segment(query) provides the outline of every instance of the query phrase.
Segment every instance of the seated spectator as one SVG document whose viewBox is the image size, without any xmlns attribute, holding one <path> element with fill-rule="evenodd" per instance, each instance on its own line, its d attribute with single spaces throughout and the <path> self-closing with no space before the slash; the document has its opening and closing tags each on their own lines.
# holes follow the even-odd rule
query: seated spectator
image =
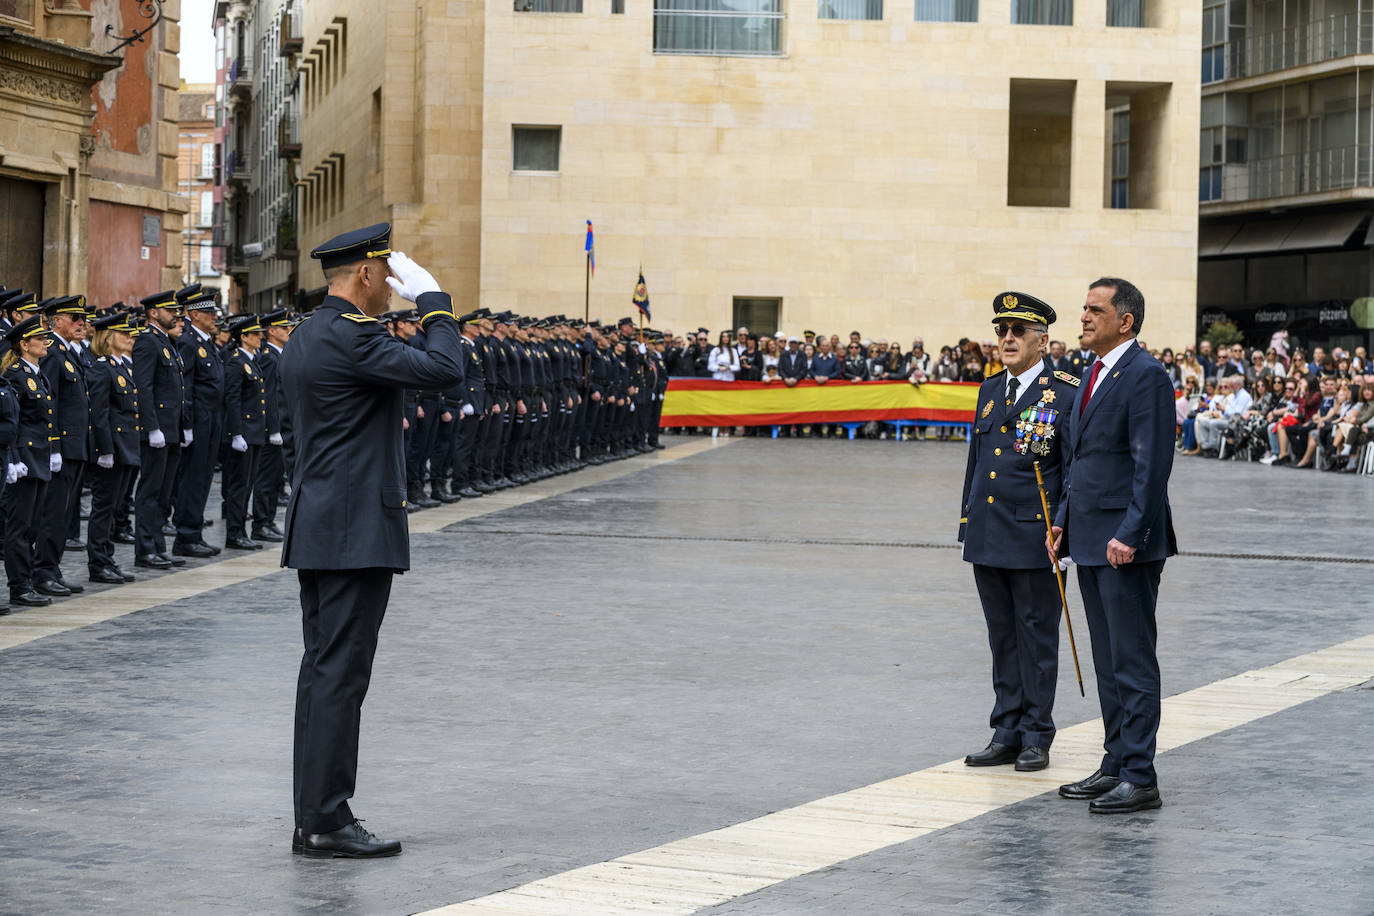
<svg viewBox="0 0 1374 916">
<path fill-rule="evenodd" d="M 1166 347 L 1160 353 L 1159 360 L 1169 378 L 1172 385 L 1176 391 L 1182 391 L 1182 377 L 1180 368 L 1175 362 L 1175 356 L 1171 348 Z"/>
<path fill-rule="evenodd" d="M 1199 417 L 1212 411 L 1214 404 L 1220 410 L 1220 399 L 1217 395 L 1218 384 L 1215 379 L 1209 378 L 1204 382 L 1203 391 L 1194 405 L 1188 422 L 1184 424 L 1185 455 L 1199 455 L 1202 450 L 1196 435 L 1197 421 Z"/>
<path fill-rule="evenodd" d="M 1337 422 L 1332 444 L 1334 460 L 1328 464 L 1327 470 L 1356 471 L 1356 463 L 1353 459 L 1359 454 L 1359 450 L 1369 441 L 1370 433 L 1374 428 L 1374 382 L 1365 381 L 1360 389 L 1358 402 L 1349 407 Z"/>
<path fill-rule="evenodd" d="M 1261 373 L 1261 377 L 1277 376 L 1283 378 L 1288 374 L 1286 368 L 1279 358 L 1278 351 L 1271 346 L 1267 351 L 1264 358 L 1264 365 Z"/>
<path fill-rule="evenodd" d="M 1270 411 L 1267 419 L 1271 421 L 1266 428 L 1269 440 L 1270 454 L 1260 461 L 1267 465 L 1288 463 L 1290 459 L 1286 434 L 1282 435 L 1287 427 L 1293 426 L 1298 423 L 1303 404 L 1307 397 L 1307 380 L 1305 376 L 1294 377 L 1290 375 L 1285 378 L 1283 398 L 1280 406 Z"/>
<path fill-rule="evenodd" d="M 1311 468 L 1319 440 L 1318 435 L 1325 425 L 1333 420 L 1336 400 L 1336 383 L 1334 379 L 1328 378 L 1321 381 L 1317 392 L 1310 393 L 1302 403 L 1297 416 L 1298 423 L 1290 427 L 1280 427 L 1278 434 L 1282 452 L 1286 452 L 1290 460 L 1298 448 L 1303 449 L 1303 455 L 1293 466 L 1297 468 Z M 1285 459 L 1281 458 L 1274 465 L 1283 464 Z"/>
<path fill-rule="evenodd" d="M 1222 380 L 1219 390 L 1222 395 L 1207 412 L 1198 416 L 1195 426 L 1202 457 L 1217 457 L 1222 437 L 1252 404 L 1252 398 L 1245 388 L 1244 377 L 1240 375 L 1232 375 Z"/>
</svg>

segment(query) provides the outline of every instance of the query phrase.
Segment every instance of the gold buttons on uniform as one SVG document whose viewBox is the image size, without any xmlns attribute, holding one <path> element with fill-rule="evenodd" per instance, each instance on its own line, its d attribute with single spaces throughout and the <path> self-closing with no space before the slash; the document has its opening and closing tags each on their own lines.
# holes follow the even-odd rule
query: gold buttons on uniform
<svg viewBox="0 0 1374 916">
<path fill-rule="evenodd" d="M 994 454 L 998 456 L 1002 455 L 1001 454 L 1001 449 L 999 448 L 995 448 L 994 450 Z"/>
<path fill-rule="evenodd" d="M 994 497 L 990 495 L 990 496 L 987 497 L 987 502 L 991 505 L 994 501 Z"/>
<path fill-rule="evenodd" d="M 990 479 L 995 479 L 997 475 L 995 471 L 991 471 L 989 475 Z"/>
<path fill-rule="evenodd" d="M 1003 426 L 1001 426 L 1000 430 L 1003 434 L 1007 432 L 1007 428 L 1004 424 Z"/>
</svg>

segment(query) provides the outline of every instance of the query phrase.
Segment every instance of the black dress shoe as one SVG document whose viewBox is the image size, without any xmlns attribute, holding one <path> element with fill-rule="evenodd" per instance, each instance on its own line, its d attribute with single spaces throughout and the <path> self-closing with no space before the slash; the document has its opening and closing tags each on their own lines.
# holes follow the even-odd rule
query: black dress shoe
<svg viewBox="0 0 1374 916">
<path fill-rule="evenodd" d="M 116 531 L 111 538 L 114 543 L 125 544 L 134 544 L 136 540 L 133 534 L 127 531 Z"/>
<path fill-rule="evenodd" d="M 377 858 L 397 855 L 402 851 L 400 841 L 383 841 L 362 828 L 358 820 L 330 833 L 302 835 L 302 855 L 311 858 Z"/>
<path fill-rule="evenodd" d="M 206 558 L 217 555 L 220 551 L 216 548 L 203 542 L 194 542 L 190 543 L 174 542 L 172 549 L 173 555 L 181 557 Z"/>
<path fill-rule="evenodd" d="M 303 833 L 301 827 L 295 827 L 293 833 L 291 846 L 293 854 L 301 854 L 303 850 Z"/>
<path fill-rule="evenodd" d="M 71 538 L 67 538 L 64 544 L 64 551 L 77 551 L 86 549 L 86 544 L 79 539 Z"/>
<path fill-rule="evenodd" d="M 185 566 L 187 560 L 177 557 L 173 557 L 164 551 L 158 554 L 159 557 L 170 564 L 175 567 L 180 567 Z"/>
<path fill-rule="evenodd" d="M 135 566 L 163 570 L 172 568 L 172 563 L 168 560 L 164 560 L 159 554 L 146 554 L 135 557 Z"/>
<path fill-rule="evenodd" d="M 107 567 L 112 570 L 117 574 L 121 576 L 125 583 L 136 581 L 136 576 L 123 570 L 123 569 L 116 564 Z"/>
<path fill-rule="evenodd" d="M 225 547 L 238 550 L 257 550 L 262 549 L 262 545 L 255 542 L 246 537 L 237 536 L 235 537 L 230 537 L 226 539 Z"/>
<path fill-rule="evenodd" d="M 4 616 L 10 614 L 10 607 L 6 604 L 0 604 L 0 616 Z"/>
<path fill-rule="evenodd" d="M 84 586 L 72 583 L 59 576 L 55 580 L 57 583 L 66 588 L 73 594 L 78 594 L 84 592 Z"/>
<path fill-rule="evenodd" d="M 966 756 L 964 763 L 968 766 L 978 767 L 1004 765 L 1012 763 L 1016 761 L 1021 750 L 1020 747 L 1003 744 L 993 741 L 982 751 Z"/>
<path fill-rule="evenodd" d="M 9 600 L 11 605 L 16 605 L 26 607 L 45 607 L 51 605 L 51 599 L 43 596 L 31 589 L 22 592 L 11 590 Z"/>
<path fill-rule="evenodd" d="M 72 591 L 64 586 L 58 581 L 54 579 L 41 580 L 35 584 L 35 590 L 41 594 L 54 597 L 67 597 L 71 595 Z"/>
<path fill-rule="evenodd" d="M 272 522 L 262 527 L 262 530 L 269 532 L 278 538 L 284 540 L 285 534 L 284 530 L 274 522 Z"/>
<path fill-rule="evenodd" d="M 1092 814 L 1122 814 L 1163 807 L 1157 787 L 1145 787 L 1121 780 L 1115 788 L 1090 802 L 1089 809 Z"/>
<path fill-rule="evenodd" d="M 1080 781 L 1060 786 L 1058 793 L 1061 797 L 1077 800 L 1086 800 L 1098 798 L 1114 789 L 1120 782 L 1118 777 L 1103 774 L 1100 768 L 1090 776 Z"/>
<path fill-rule="evenodd" d="M 1015 762 L 1015 770 L 1022 772 L 1038 771 L 1046 768 L 1049 763 L 1049 749 L 1030 745 L 1024 745 Z"/>
<path fill-rule="evenodd" d="M 255 529 L 252 533 L 252 538 L 259 541 L 272 542 L 283 542 L 283 537 L 265 529 Z"/>
<path fill-rule="evenodd" d="M 114 584 L 123 584 L 125 581 L 125 577 L 109 567 L 101 567 L 103 568 L 94 569 L 89 572 L 89 581 L 93 583 Z"/>
<path fill-rule="evenodd" d="M 456 491 L 459 496 L 470 499 L 480 498 L 483 494 L 469 485 Z"/>
</svg>

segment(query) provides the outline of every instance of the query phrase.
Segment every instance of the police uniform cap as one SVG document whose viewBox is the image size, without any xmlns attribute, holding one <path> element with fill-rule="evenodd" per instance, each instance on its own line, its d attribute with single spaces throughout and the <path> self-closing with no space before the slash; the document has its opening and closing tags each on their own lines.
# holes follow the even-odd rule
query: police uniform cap
<svg viewBox="0 0 1374 916">
<path fill-rule="evenodd" d="M 91 320 L 90 325 L 96 330 L 128 330 L 127 320 L 129 316 L 127 312 L 108 312 Z"/>
<path fill-rule="evenodd" d="M 479 315 L 480 310 L 476 310 L 458 317 L 457 321 L 461 324 L 471 323 L 483 316 Z"/>
<path fill-rule="evenodd" d="M 372 258 L 387 258 L 391 253 L 390 245 L 391 223 L 379 223 L 338 235 L 311 251 L 310 257 L 319 260 L 323 270 Z"/>
<path fill-rule="evenodd" d="M 628 324 L 633 325 L 635 322 L 633 318 L 628 316 L 620 318 L 618 324 L 623 325 Z"/>
<path fill-rule="evenodd" d="M 29 292 L 21 295 L 10 301 L 7 305 L 8 308 L 18 313 L 36 313 L 40 311 L 37 294 L 33 292 Z"/>
<path fill-rule="evenodd" d="M 22 288 L 9 288 L 0 286 L 0 306 L 10 297 L 16 295 L 22 292 Z"/>
<path fill-rule="evenodd" d="M 216 294 L 211 290 L 202 290 L 181 301 L 185 311 L 214 311 L 217 307 Z"/>
<path fill-rule="evenodd" d="M 140 304 L 146 308 L 169 308 L 174 309 L 177 307 L 176 296 L 176 290 L 165 290 L 140 299 Z"/>
<path fill-rule="evenodd" d="M 0 307 L 10 308 L 11 304 L 28 295 L 33 295 L 25 292 L 22 288 L 13 288 L 0 292 Z"/>
<path fill-rule="evenodd" d="M 417 311 L 413 310 L 401 310 L 396 313 L 396 320 L 413 323 L 418 322 L 420 316 Z"/>
<path fill-rule="evenodd" d="M 815 337 L 817 333 L 812 330 L 803 330 L 803 337 Z"/>
<path fill-rule="evenodd" d="M 87 316 L 86 301 L 84 295 L 71 295 L 62 297 L 54 297 L 51 307 L 54 314 L 65 314 L 75 316 L 80 316 L 84 321 Z"/>
<path fill-rule="evenodd" d="M 48 333 L 42 324 L 38 316 L 32 316 L 19 322 L 5 334 L 4 339 L 12 349 L 17 349 L 21 340 L 42 336 Z"/>
<path fill-rule="evenodd" d="M 37 303 L 34 310 L 50 318 L 57 313 L 58 305 L 58 297 L 50 297 Z"/>
<path fill-rule="evenodd" d="M 231 316 L 229 320 L 229 330 L 236 338 L 245 333 L 261 331 L 259 316 L 251 314 Z"/>
<path fill-rule="evenodd" d="M 203 287 L 198 281 L 178 289 L 174 296 L 177 301 L 184 304 L 201 293 Z"/>
<path fill-rule="evenodd" d="M 286 309 L 278 309 L 263 314 L 260 319 L 261 326 L 265 328 L 269 326 L 284 327 L 288 325 L 288 313 Z"/>
<path fill-rule="evenodd" d="M 491 315 L 492 319 L 497 323 L 506 324 L 510 324 L 516 316 L 512 313 L 508 311 L 505 311 Z"/>
<path fill-rule="evenodd" d="M 1040 299 L 1025 293 L 1012 291 L 997 294 L 993 301 L 994 316 L 993 323 L 1014 319 L 1018 319 L 1048 326 L 1055 322 L 1056 315 L 1052 307 Z"/>
</svg>

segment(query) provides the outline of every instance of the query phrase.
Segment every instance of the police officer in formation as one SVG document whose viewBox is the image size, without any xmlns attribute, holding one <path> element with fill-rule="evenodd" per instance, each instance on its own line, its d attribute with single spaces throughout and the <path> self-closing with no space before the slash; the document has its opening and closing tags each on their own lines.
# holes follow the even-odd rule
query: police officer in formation
<svg viewBox="0 0 1374 916">
<path fill-rule="evenodd" d="M 964 561 L 970 562 L 987 625 L 992 658 L 993 708 L 989 721 L 994 733 L 986 748 L 965 758 L 967 766 L 982 767 L 1012 764 L 1017 771 L 1037 771 L 1049 765 L 1049 750 L 1055 735 L 1052 713 L 1057 679 L 1060 594 L 1055 572 L 1044 549 L 1047 523 L 1035 469 L 1039 464 L 1051 519 L 1061 500 L 1067 457 L 1064 432 L 1079 383 L 1077 377 L 1054 368 L 1047 356 L 1048 330 L 1057 317 L 1049 304 L 1022 292 L 1005 292 L 993 300 L 994 323 L 1003 370 L 982 382 L 966 467 L 959 532 Z"/>
</svg>

